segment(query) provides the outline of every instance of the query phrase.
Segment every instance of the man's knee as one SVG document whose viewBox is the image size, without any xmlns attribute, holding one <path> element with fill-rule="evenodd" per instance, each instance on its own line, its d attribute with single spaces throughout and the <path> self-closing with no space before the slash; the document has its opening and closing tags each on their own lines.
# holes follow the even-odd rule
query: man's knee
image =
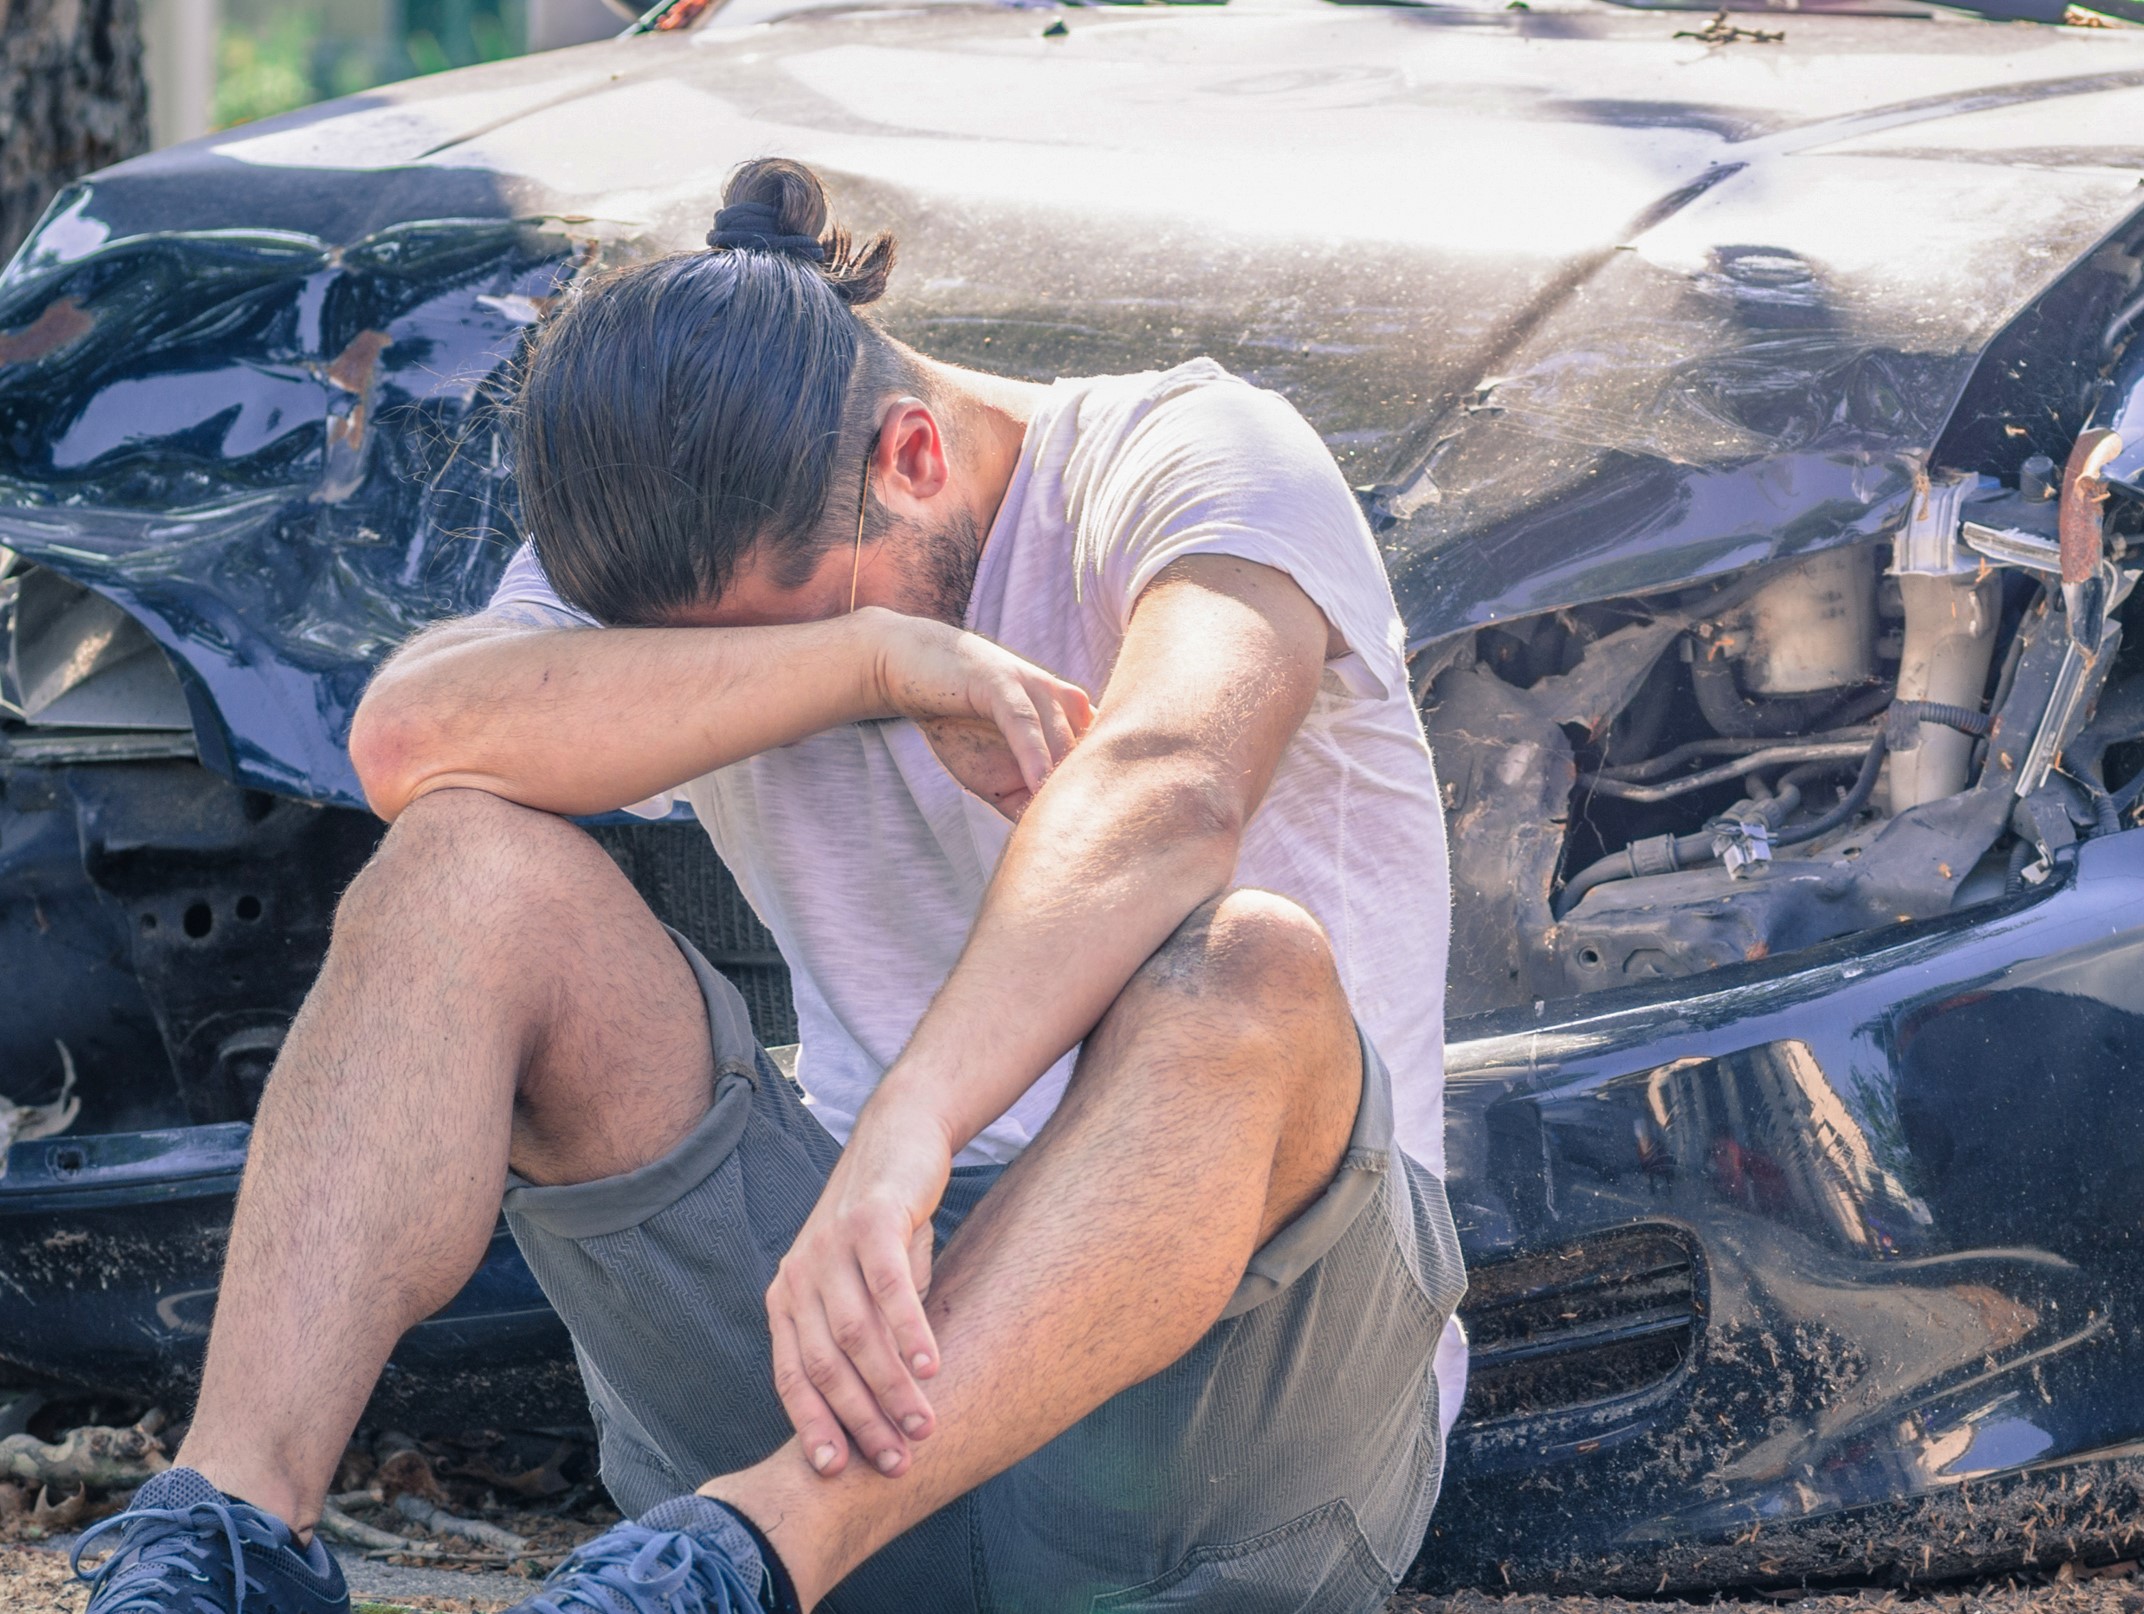
<svg viewBox="0 0 2144 1614">
<path fill-rule="evenodd" d="M 495 933 L 510 909 L 555 900 L 564 885 L 588 879 L 590 857 L 616 872 L 585 832 L 557 816 L 516 805 L 479 789 L 452 789 L 421 796 L 399 816 L 339 904 L 335 928 L 338 939 L 353 940 L 383 931 L 400 932 L 419 924 L 430 935 L 453 931 Z"/>
<path fill-rule="evenodd" d="M 1317 918 L 1287 897 L 1252 888 L 1237 888 L 1196 908 L 1142 967 L 1136 980 L 1142 988 L 1229 1005 L 1261 1017 L 1271 1011 L 1328 1010 L 1345 1004 L 1331 945 Z"/>
<path fill-rule="evenodd" d="M 1277 1152 L 1268 1191 L 1267 1235 L 1328 1183 L 1345 1150 L 1362 1089 L 1361 1045 L 1329 939 L 1318 921 L 1298 904 L 1268 891 L 1238 888 L 1194 911 L 1142 967 L 1105 1024 L 1105 1034 L 1155 1035 L 1195 1058 L 1169 1062 L 1178 1075 L 1205 1068 L 1219 1084 L 1216 1092 L 1267 1109 L 1278 1128 Z"/>
</svg>

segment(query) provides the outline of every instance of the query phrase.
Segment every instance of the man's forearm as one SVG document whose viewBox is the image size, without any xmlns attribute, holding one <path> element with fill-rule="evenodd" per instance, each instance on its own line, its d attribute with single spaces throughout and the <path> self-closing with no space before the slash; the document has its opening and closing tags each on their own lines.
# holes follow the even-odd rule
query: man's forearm
<svg viewBox="0 0 2144 1614">
<path fill-rule="evenodd" d="M 961 958 L 871 1105 L 899 1125 L 940 1126 L 955 1152 L 1003 1113 L 1058 1057 L 1085 1037 L 1140 966 L 1196 907 L 1227 889 L 1240 841 L 1239 797 L 1190 766 L 1092 741 L 1067 759 L 1027 811 L 1005 854 Z"/>
<path fill-rule="evenodd" d="M 770 627 L 544 630 L 453 624 L 414 643 L 383 669 L 358 710 L 351 736 L 351 755 L 374 810 L 391 819 L 422 793 L 457 786 L 483 789 L 530 807 L 572 815 L 614 810 L 734 761 L 879 712 L 875 662 L 879 612 L 865 612 L 827 621 Z"/>
<path fill-rule="evenodd" d="M 1337 648 L 1322 613 L 1286 575 L 1226 556 L 1197 556 L 1172 567 L 1143 596 L 1116 662 L 1097 725 L 1033 799 L 1007 848 L 959 962 L 860 1120 L 941 1130 L 956 1151 L 1010 1107 L 1059 1056 L 1086 1036 L 1142 964 L 1200 904 L 1222 894 L 1233 880 L 1243 833 L 1315 696 L 1326 656 Z"/>
</svg>

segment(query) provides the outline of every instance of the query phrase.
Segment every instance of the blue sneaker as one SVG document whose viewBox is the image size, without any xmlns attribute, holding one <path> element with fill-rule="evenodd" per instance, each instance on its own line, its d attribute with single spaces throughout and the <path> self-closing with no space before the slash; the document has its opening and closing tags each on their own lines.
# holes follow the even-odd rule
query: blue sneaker
<svg viewBox="0 0 2144 1614">
<path fill-rule="evenodd" d="M 761 1614 L 774 1606 L 769 1577 L 760 1553 L 749 1534 L 725 1508 L 696 1494 L 665 1501 L 636 1520 L 622 1523 L 577 1548 L 545 1581 L 537 1595 L 509 1610 L 507 1614 Z"/>
<path fill-rule="evenodd" d="M 253 1506 L 226 1496 L 195 1470 L 174 1467 L 142 1485 L 127 1510 L 86 1530 L 75 1545 L 70 1562 L 76 1576 L 92 1584 L 87 1614 L 303 1614 L 348 1614 L 350 1605 L 342 1571 L 319 1540 L 301 1547 L 285 1523 Z M 85 1573 L 80 1564 L 86 1549 L 108 1535 L 110 1551 L 94 1572 Z"/>
</svg>

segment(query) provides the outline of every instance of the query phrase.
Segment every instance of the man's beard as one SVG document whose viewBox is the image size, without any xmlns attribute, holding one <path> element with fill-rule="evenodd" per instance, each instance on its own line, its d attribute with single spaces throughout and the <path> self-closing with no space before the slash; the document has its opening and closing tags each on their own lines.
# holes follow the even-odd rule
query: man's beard
<svg viewBox="0 0 2144 1614">
<path fill-rule="evenodd" d="M 982 548 L 975 516 L 963 508 L 935 527 L 903 538 L 901 597 L 897 608 L 911 615 L 933 618 L 956 627 L 964 627 Z"/>
</svg>

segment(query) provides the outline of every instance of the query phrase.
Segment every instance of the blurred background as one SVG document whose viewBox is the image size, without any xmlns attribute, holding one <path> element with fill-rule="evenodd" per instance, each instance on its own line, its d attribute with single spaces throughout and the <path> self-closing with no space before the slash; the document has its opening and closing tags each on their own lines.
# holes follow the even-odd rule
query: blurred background
<svg viewBox="0 0 2144 1614">
<path fill-rule="evenodd" d="M 621 31 L 638 8 L 615 8 L 606 0 L 139 0 L 151 141 L 158 146 L 413 75 L 598 39 Z"/>
</svg>

